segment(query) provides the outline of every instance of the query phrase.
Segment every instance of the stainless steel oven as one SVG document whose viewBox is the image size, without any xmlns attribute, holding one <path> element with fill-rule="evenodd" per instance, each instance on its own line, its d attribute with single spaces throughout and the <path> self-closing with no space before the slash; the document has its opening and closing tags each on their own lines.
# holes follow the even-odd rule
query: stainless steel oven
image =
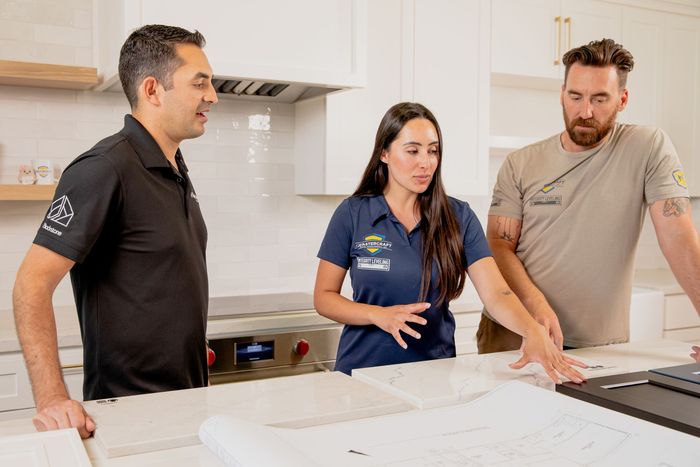
<svg viewBox="0 0 700 467">
<path fill-rule="evenodd" d="M 253 335 L 210 339 L 209 346 L 215 353 L 215 359 L 209 368 L 210 382 L 213 384 L 307 373 L 315 371 L 328 371 L 333 369 L 342 325 L 336 324 L 301 326 L 296 328 L 282 327 L 275 318 L 275 328 L 257 332 Z M 254 319 L 270 323 L 270 316 L 279 317 L 280 321 L 290 322 L 287 318 L 290 314 L 294 315 L 301 310 L 313 310 L 313 298 L 310 294 L 300 293 L 274 294 L 211 298 L 209 304 L 209 321 L 237 318 Z M 261 324 L 262 328 L 271 328 L 271 324 Z"/>
<path fill-rule="evenodd" d="M 209 340 L 209 345 L 217 357 L 209 369 L 211 385 L 231 382 L 308 373 L 316 371 L 331 371 L 334 365 L 338 343 L 342 326 L 333 326 L 325 328 L 302 331 L 289 331 L 272 334 Z"/>
</svg>

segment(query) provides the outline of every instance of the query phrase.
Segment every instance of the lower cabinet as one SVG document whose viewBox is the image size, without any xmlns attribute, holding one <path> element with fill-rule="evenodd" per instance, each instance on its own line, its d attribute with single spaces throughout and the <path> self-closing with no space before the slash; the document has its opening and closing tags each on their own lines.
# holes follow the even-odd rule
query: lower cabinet
<svg viewBox="0 0 700 467">
<path fill-rule="evenodd" d="M 458 312 L 453 312 L 456 324 L 455 337 L 456 355 L 477 354 L 476 334 L 481 316 L 481 309 L 476 311 Z"/>
<path fill-rule="evenodd" d="M 29 378 L 21 351 L 0 353 L 0 420 L 31 417 L 35 410 L 35 406 Z M 60 349 L 59 354 L 62 365 L 62 373 L 71 398 L 82 402 L 82 386 L 83 380 L 82 347 L 69 347 Z"/>
<path fill-rule="evenodd" d="M 686 294 L 674 294 L 665 296 L 664 328 L 663 337 L 667 339 L 689 342 L 700 342 L 700 317 L 697 313 L 690 300 Z"/>
</svg>

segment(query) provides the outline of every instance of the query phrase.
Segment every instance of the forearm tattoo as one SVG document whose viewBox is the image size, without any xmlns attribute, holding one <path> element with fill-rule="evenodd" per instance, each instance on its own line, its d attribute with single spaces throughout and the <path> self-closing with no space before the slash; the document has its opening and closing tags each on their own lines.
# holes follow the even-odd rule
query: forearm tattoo
<svg viewBox="0 0 700 467">
<path fill-rule="evenodd" d="M 516 232 L 515 233 L 514 223 L 519 221 L 510 218 L 502 217 L 498 217 L 498 231 L 499 239 L 509 241 L 507 242 L 513 243 L 515 242 Z"/>
<path fill-rule="evenodd" d="M 513 294 L 514 293 L 510 290 L 504 290 L 500 292 L 502 294 L 500 295 L 508 296 Z"/>
<path fill-rule="evenodd" d="M 678 198 L 671 198 L 664 200 L 663 214 L 665 217 L 669 217 L 673 216 L 678 217 L 685 213 L 688 209 L 690 205 L 689 199 L 684 197 L 680 197 Z"/>
</svg>

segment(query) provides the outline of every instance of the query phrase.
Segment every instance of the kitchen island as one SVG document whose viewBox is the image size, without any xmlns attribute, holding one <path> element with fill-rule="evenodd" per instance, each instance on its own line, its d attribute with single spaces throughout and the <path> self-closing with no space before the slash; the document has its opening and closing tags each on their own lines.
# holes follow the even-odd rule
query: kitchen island
<svg viewBox="0 0 700 467">
<path fill-rule="evenodd" d="M 361 370 L 352 378 L 334 372 L 313 374 L 228 384 L 205 388 L 121 398 L 114 400 L 85 402 L 86 408 L 96 419 L 99 428 L 96 436 L 83 442 L 94 466 L 218 466 L 223 465 L 196 437 L 198 425 L 210 415 L 225 413 L 258 423 L 291 428 L 298 428 L 414 410 L 418 407 L 456 404 L 476 397 L 506 381 L 516 379 L 549 389 L 553 388 L 537 365 L 530 365 L 519 372 L 507 369 L 505 362 L 516 360 L 516 353 L 508 352 L 484 356 L 463 356 L 451 359 Z M 597 368 L 587 370 L 588 377 L 689 363 L 689 345 L 685 343 L 661 340 L 648 342 L 639 342 L 571 351 L 575 355 L 596 364 Z M 30 419 L 0 422 L 0 436 L 34 432 Z M 402 367 L 403 378 L 396 378 L 398 366 Z"/>
</svg>

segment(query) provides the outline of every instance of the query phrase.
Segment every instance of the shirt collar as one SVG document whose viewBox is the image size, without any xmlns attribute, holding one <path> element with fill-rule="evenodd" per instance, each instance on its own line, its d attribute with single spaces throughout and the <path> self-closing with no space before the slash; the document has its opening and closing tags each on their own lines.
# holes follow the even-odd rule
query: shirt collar
<svg viewBox="0 0 700 467">
<path fill-rule="evenodd" d="M 369 210 L 370 218 L 373 228 L 381 220 L 389 216 L 391 213 L 385 198 L 383 195 L 376 195 L 369 198 Z"/>
<path fill-rule="evenodd" d="M 171 168 L 171 165 L 155 140 L 145 127 L 135 118 L 131 115 L 127 114 L 124 119 L 124 127 L 120 132 L 129 142 L 136 152 L 145 168 Z M 176 160 L 181 162 L 183 169 L 187 170 L 181 155 L 179 147 L 176 154 Z"/>
</svg>

